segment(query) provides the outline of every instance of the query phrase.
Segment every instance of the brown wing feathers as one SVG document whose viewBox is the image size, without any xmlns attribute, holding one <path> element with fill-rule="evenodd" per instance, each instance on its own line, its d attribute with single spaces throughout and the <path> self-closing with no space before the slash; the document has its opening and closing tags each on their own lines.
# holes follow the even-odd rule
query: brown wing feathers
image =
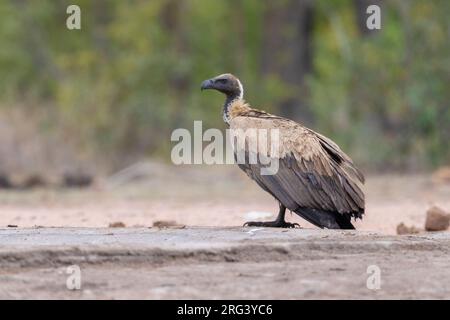
<svg viewBox="0 0 450 320">
<path fill-rule="evenodd" d="M 243 129 L 252 128 L 275 128 L 280 129 L 280 146 L 279 171 L 274 175 L 260 175 L 260 165 L 240 164 L 241 168 L 266 191 L 270 193 L 289 209 L 297 213 L 309 221 L 320 227 L 338 228 L 348 223 L 350 217 L 360 218 L 364 212 L 364 195 L 362 189 L 364 178 L 360 171 L 355 167 L 351 159 L 331 140 L 290 120 L 275 116 L 250 108 L 243 102 L 235 111 L 230 122 L 230 127 Z"/>
</svg>

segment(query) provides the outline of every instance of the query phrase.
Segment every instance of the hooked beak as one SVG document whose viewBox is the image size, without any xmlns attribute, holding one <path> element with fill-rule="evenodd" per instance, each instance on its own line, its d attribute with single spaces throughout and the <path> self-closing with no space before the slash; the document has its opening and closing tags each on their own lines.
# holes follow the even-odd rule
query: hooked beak
<svg viewBox="0 0 450 320">
<path fill-rule="evenodd" d="M 213 85 L 214 83 L 212 79 L 207 79 L 209 80 L 206 80 L 202 83 L 201 88 L 202 91 L 207 89 L 211 89 L 214 88 Z"/>
</svg>

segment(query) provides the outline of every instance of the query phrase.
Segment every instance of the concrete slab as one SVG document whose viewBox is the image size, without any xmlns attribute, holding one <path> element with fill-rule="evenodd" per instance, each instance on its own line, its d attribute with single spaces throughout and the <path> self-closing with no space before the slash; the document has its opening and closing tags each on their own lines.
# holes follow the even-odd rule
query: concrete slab
<svg viewBox="0 0 450 320">
<path fill-rule="evenodd" d="M 450 298 L 450 232 L 403 236 L 387 236 L 371 232 L 304 229 L 222 228 L 201 228 L 176 229 L 115 228 L 110 229 L 68 228 L 0 229 L 0 298 L 173 298 L 227 298 L 259 299 L 346 298 Z M 82 272 L 82 290 L 71 291 L 66 288 L 66 266 L 79 265 Z M 374 269 L 380 271 L 381 287 L 377 290 L 368 289 L 367 280 L 372 274 Z"/>
</svg>

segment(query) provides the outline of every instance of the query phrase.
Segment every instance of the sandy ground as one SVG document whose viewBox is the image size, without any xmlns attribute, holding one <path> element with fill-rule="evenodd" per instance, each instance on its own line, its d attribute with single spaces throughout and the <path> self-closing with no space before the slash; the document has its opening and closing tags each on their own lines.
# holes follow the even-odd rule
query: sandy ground
<svg viewBox="0 0 450 320">
<path fill-rule="evenodd" d="M 278 208 L 277 203 L 235 167 L 179 167 L 173 168 L 161 166 L 147 172 L 147 176 L 124 180 L 104 179 L 91 188 L 78 190 L 38 189 L 30 191 L 0 191 L 0 226 L 15 225 L 22 227 L 44 226 L 49 227 L 105 227 L 114 222 L 122 222 L 127 226 L 150 227 L 156 220 L 172 220 L 188 226 L 239 226 L 251 219 L 251 212 L 264 212 L 275 216 Z M 426 210 L 434 204 L 450 211 L 450 185 L 434 183 L 428 175 L 368 175 L 366 185 L 366 214 L 363 221 L 358 220 L 354 225 L 360 230 L 376 231 L 386 234 L 394 234 L 398 224 L 402 222 L 409 226 L 423 228 Z M 288 219 L 308 228 L 312 226 L 294 214 L 288 215 Z"/>
</svg>

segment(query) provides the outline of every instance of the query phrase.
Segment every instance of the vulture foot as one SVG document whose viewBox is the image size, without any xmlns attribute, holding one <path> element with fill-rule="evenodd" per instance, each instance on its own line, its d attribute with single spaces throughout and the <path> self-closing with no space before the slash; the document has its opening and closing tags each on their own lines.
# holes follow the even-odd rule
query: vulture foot
<svg viewBox="0 0 450 320">
<path fill-rule="evenodd" d="M 297 223 L 291 223 L 284 221 L 274 220 L 276 221 L 259 222 L 253 221 L 247 222 L 242 226 L 247 227 L 245 226 L 252 227 L 263 227 L 282 228 L 300 228 L 300 225 Z"/>
</svg>

